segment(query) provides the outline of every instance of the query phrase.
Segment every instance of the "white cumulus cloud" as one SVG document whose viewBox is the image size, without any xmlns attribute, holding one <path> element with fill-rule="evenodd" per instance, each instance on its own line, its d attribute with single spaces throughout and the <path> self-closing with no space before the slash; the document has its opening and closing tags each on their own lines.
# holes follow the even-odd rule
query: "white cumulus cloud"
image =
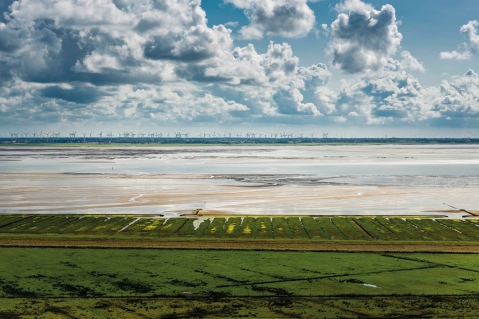
<svg viewBox="0 0 479 319">
<path fill-rule="evenodd" d="M 400 62 L 402 66 L 406 69 L 411 71 L 415 71 L 423 73 L 425 72 L 425 69 L 423 65 L 417 59 L 413 57 L 409 51 L 402 51 L 401 54 L 402 59 Z"/>
<path fill-rule="evenodd" d="M 472 70 L 468 70 L 463 76 L 454 76 L 451 81 L 443 81 L 438 93 L 434 100 L 434 106 L 436 111 L 441 112 L 444 116 L 455 117 L 462 117 L 466 116 L 479 117 L 479 77 L 477 73 Z"/>
<path fill-rule="evenodd" d="M 396 19 L 395 10 L 393 6 L 389 5 L 385 5 L 379 10 L 375 10 L 373 6 L 365 3 L 360 0 L 346 0 L 335 7 L 339 14 L 337 19 L 331 24 L 330 41 L 329 48 L 333 55 L 333 65 L 337 66 L 346 73 L 356 73 L 371 70 L 378 70 L 386 64 L 389 58 L 395 54 L 402 40 L 402 36 L 398 29 L 398 23 Z"/>
<path fill-rule="evenodd" d="M 448 52 L 450 51 L 442 52 L 440 54 L 440 58 L 443 59 L 449 59 L 462 60 L 466 60 L 471 59 L 472 55 L 470 51 L 459 52 L 455 50 Z"/>
<path fill-rule="evenodd" d="M 314 13 L 307 4 L 307 0 L 225 0 L 226 3 L 232 3 L 236 8 L 245 9 L 245 13 L 250 21 L 250 25 L 240 28 L 240 36 L 245 39 L 261 39 L 263 32 L 271 36 L 279 36 L 291 38 L 306 36 L 313 28 L 315 24 L 315 18 Z"/>
<path fill-rule="evenodd" d="M 460 32 L 466 37 L 467 42 L 463 44 L 464 49 L 461 53 L 455 50 L 448 52 L 450 51 L 440 52 L 440 59 L 446 59 L 467 60 L 471 58 L 473 54 L 477 54 L 479 51 L 479 36 L 477 32 L 479 25 L 479 21 L 473 20 L 464 25 L 460 28 Z"/>
</svg>

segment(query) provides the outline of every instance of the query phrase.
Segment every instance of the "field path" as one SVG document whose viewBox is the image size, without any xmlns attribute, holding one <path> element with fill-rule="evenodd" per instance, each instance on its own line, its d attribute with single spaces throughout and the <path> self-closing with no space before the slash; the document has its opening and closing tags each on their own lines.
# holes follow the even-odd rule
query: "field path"
<svg viewBox="0 0 479 319">
<path fill-rule="evenodd" d="M 235 240 L 219 239 L 178 239 L 160 238 L 156 239 L 92 237 L 72 237 L 22 236 L 0 236 L 0 246 L 7 247 L 71 247 L 94 248 L 134 248 L 157 249 L 191 249 L 236 250 L 266 250 L 289 251 L 337 251 L 360 252 L 439 252 L 462 253 L 479 253 L 479 243 L 457 242 L 436 242 L 432 241 L 416 242 L 380 242 L 340 241 L 277 240 Z"/>
</svg>

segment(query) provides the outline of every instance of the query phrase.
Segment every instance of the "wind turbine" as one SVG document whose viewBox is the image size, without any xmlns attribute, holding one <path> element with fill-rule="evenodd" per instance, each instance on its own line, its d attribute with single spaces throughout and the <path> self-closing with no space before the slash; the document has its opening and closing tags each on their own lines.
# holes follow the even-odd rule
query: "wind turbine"
<svg viewBox="0 0 479 319">
<path fill-rule="evenodd" d="M 89 133 L 80 133 L 85 136 L 84 137 L 83 143 L 85 143 L 85 141 L 86 135 Z"/>
<path fill-rule="evenodd" d="M 325 138 L 328 138 L 328 134 L 330 133 L 323 133 L 322 136 L 323 140 Z"/>
</svg>

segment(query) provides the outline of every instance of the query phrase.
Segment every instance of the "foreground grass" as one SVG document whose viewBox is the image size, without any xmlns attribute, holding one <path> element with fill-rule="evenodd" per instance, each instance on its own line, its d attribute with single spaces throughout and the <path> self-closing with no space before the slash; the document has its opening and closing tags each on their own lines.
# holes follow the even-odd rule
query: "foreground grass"
<svg viewBox="0 0 479 319">
<path fill-rule="evenodd" d="M 188 297 L 174 298 L 78 298 L 36 299 L 20 298 L 0 299 L 0 318 L 17 319 L 86 318 L 157 318 L 161 319 L 186 318 L 207 318 L 211 319 L 230 318 L 477 318 L 479 314 L 477 303 L 477 296 L 433 296 L 375 296 L 312 297 L 304 297 L 286 298 L 281 297 L 259 298 L 214 298 L 193 299 Z"/>
<path fill-rule="evenodd" d="M 178 250 L 29 248 L 0 248 L 2 259 L 0 263 L 0 297 L 173 297 L 187 294 L 200 297 L 217 296 L 229 297 L 272 296 L 381 295 L 434 294 L 439 291 L 446 295 L 479 293 L 479 254 L 421 254 L 393 253 L 389 254 L 328 252 L 298 252 Z"/>
<path fill-rule="evenodd" d="M 302 252 L 178 250 L 37 248 L 0 248 L 0 318 L 230 318 L 417 318 L 479 318 L 477 299 L 479 295 L 479 254 L 388 253 Z"/>
<path fill-rule="evenodd" d="M 169 219 L 133 216 L 15 215 L 2 215 L 0 221 L 0 318 L 241 318 L 478 318 L 479 276 L 479 255 L 469 253 L 479 253 L 479 229 L 477 220 L 448 220 L 420 218 L 290 217 L 262 217 L 195 219 Z"/>
</svg>

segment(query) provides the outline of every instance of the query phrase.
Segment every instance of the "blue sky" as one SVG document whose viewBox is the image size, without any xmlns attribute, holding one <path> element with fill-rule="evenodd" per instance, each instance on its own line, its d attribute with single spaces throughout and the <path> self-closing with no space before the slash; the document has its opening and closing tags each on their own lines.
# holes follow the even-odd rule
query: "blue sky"
<svg viewBox="0 0 479 319">
<path fill-rule="evenodd" d="M 386 134 L 400 136 L 477 136 L 479 124 L 479 2 L 474 0 L 313 1 L 301 0 L 137 0 L 77 0 L 0 0 L 1 19 L 0 32 L 0 135 L 4 136 L 13 131 L 54 130 L 100 131 L 141 130 L 171 131 L 180 129 L 192 132 L 245 130 L 263 132 L 283 131 L 306 132 L 328 131 L 339 136 L 382 136 Z"/>
</svg>

